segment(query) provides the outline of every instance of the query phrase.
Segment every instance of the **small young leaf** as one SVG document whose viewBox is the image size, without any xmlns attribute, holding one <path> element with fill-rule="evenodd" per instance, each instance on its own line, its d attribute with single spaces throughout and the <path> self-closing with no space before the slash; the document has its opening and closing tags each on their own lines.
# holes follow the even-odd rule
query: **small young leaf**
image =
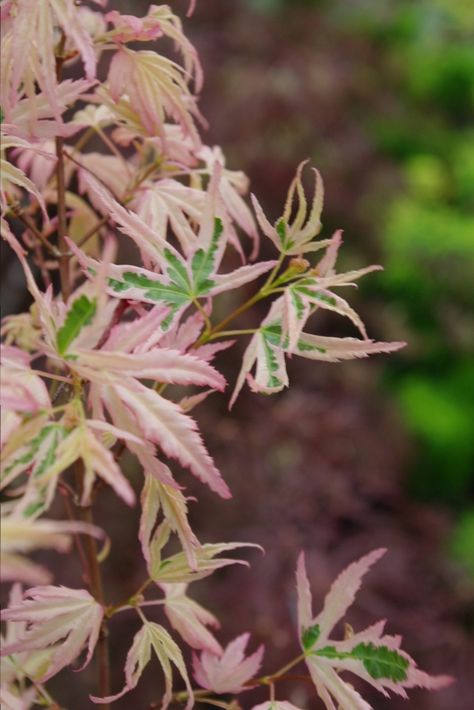
<svg viewBox="0 0 474 710">
<path fill-rule="evenodd" d="M 306 651 L 310 650 L 314 645 L 318 639 L 320 635 L 320 627 L 317 623 L 305 629 L 302 635 L 302 641 L 303 649 Z"/>
<path fill-rule="evenodd" d="M 284 250 L 287 245 L 287 225 L 282 217 L 275 225 L 275 229 L 278 235 L 281 245 Z"/>
</svg>

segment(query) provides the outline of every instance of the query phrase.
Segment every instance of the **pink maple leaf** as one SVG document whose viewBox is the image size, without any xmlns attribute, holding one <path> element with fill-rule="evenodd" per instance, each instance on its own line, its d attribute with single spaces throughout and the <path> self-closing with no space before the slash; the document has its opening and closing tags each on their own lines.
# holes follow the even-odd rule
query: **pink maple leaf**
<svg viewBox="0 0 474 710">
<path fill-rule="evenodd" d="M 401 637 L 383 634 L 385 621 L 380 621 L 364 630 L 350 635 L 342 641 L 329 640 L 330 633 L 352 604 L 366 572 L 385 553 L 386 549 L 377 549 L 348 566 L 336 579 L 325 599 L 323 609 L 318 616 L 313 617 L 311 592 L 306 572 L 304 552 L 300 554 L 297 567 L 298 617 L 299 634 L 307 665 L 318 694 L 328 710 L 371 710 L 370 706 L 350 684 L 339 676 L 339 672 L 346 670 L 358 675 L 387 697 L 389 690 L 407 699 L 406 688 L 421 687 L 434 690 L 442 688 L 452 683 L 452 678 L 445 676 L 431 676 L 417 668 L 415 661 L 405 652 L 400 649 Z"/>
<path fill-rule="evenodd" d="M 87 644 L 87 656 L 82 668 L 86 666 L 90 661 L 97 642 L 103 616 L 103 609 L 87 591 L 53 586 L 39 586 L 31 588 L 25 592 L 23 600 L 18 604 L 1 611 L 1 619 L 6 621 L 27 622 L 29 626 L 14 642 L 2 645 L 1 656 L 47 648 L 54 644 L 58 644 L 47 669 L 39 680 L 43 683 L 75 660 Z"/>
<path fill-rule="evenodd" d="M 263 644 L 252 655 L 245 657 L 244 652 L 250 637 L 249 633 L 244 633 L 229 643 L 222 653 L 218 655 L 204 650 L 199 657 L 193 654 L 193 667 L 195 680 L 202 687 L 217 693 L 238 693 L 246 689 L 246 683 L 254 677 L 261 665 L 264 649 Z"/>
</svg>

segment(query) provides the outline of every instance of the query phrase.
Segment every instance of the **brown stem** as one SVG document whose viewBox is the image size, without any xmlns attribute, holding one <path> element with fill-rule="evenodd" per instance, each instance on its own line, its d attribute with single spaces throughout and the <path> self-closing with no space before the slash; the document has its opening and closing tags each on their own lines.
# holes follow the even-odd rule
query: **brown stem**
<svg viewBox="0 0 474 710">
<path fill-rule="evenodd" d="M 64 143 L 62 137 L 55 137 L 57 161 L 56 169 L 57 183 L 57 188 L 58 244 L 60 255 L 58 260 L 61 285 L 61 291 L 63 299 L 66 303 L 70 295 L 71 289 L 69 274 L 69 257 L 67 244 L 65 240 L 66 232 L 66 204 L 65 195 L 66 191 L 65 186 L 64 154 L 63 149 Z"/>
<path fill-rule="evenodd" d="M 21 212 L 20 210 L 14 209 L 13 211 L 15 216 L 20 220 L 45 247 L 56 259 L 59 255 L 58 251 L 36 226 L 31 218 L 27 215 Z"/>
<path fill-rule="evenodd" d="M 145 171 L 143 175 L 138 178 L 131 187 L 127 189 L 123 196 L 120 197 L 119 201 L 125 206 L 133 197 L 134 192 L 140 185 L 157 167 L 153 164 Z M 98 220 L 96 224 L 92 226 L 88 232 L 81 238 L 77 244 L 77 246 L 81 248 L 87 241 L 95 235 L 97 231 L 109 221 L 111 215 L 106 215 Z M 72 156 L 66 153 L 66 156 L 72 160 Z M 78 165 L 77 161 L 75 161 Z"/>
<path fill-rule="evenodd" d="M 89 572 L 89 589 L 96 600 L 105 610 L 106 606 L 104 596 L 101 572 L 97 554 L 97 547 L 95 539 L 91 536 L 86 536 L 84 543 L 84 549 Z M 110 695 L 110 665 L 107 621 L 104 615 L 96 649 L 99 677 L 99 692 L 102 697 Z M 84 475 L 84 466 L 82 460 L 76 462 L 75 471 L 76 489 L 80 498 L 82 494 Z M 89 524 L 94 525 L 92 510 L 90 506 L 80 506 L 78 509 L 81 519 Z M 104 704 L 105 710 L 110 710 L 110 704 Z"/>
<path fill-rule="evenodd" d="M 86 584 L 90 585 L 90 576 L 88 560 L 84 548 L 80 535 L 74 532 L 73 537 L 80 560 L 83 572 L 83 578 Z M 66 510 L 68 516 L 71 521 L 75 521 L 76 517 L 74 513 L 73 507 L 70 496 L 74 499 L 74 491 L 70 491 L 68 486 L 67 488 L 65 484 L 61 483 L 61 492 L 63 492 Z"/>
<path fill-rule="evenodd" d="M 56 168 L 57 188 L 58 246 L 60 254 L 58 258 L 62 298 L 66 302 L 70 296 L 71 288 L 69 274 L 69 258 L 67 245 L 65 240 L 66 232 L 66 201 L 65 197 L 66 191 L 64 160 L 64 142 L 63 138 L 59 136 L 55 138 L 55 142 L 57 161 Z M 65 43 L 65 35 L 63 31 L 58 47 L 56 59 L 56 76 L 58 83 L 61 78 L 63 62 L 64 62 L 63 54 Z"/>
<path fill-rule="evenodd" d="M 260 291 L 232 312 L 218 324 L 206 332 L 194 343 L 193 348 L 199 347 L 207 342 L 215 335 L 221 331 L 232 321 L 240 315 L 245 312 L 266 295 Z"/>
<path fill-rule="evenodd" d="M 97 645 L 97 659 L 99 671 L 99 689 L 101 697 L 105 697 L 111 694 L 110 683 L 110 668 L 108 632 L 107 622 L 104 616 Z M 105 604 L 100 566 L 97 557 L 97 547 L 95 539 L 91 536 L 87 536 L 85 541 L 86 555 L 89 563 L 90 573 L 90 588 L 93 595 L 100 605 L 105 609 Z M 85 508 L 83 514 L 83 519 L 88 523 L 93 524 L 93 517 L 91 508 Z M 110 704 L 102 705 L 106 710 L 110 710 Z"/>
</svg>

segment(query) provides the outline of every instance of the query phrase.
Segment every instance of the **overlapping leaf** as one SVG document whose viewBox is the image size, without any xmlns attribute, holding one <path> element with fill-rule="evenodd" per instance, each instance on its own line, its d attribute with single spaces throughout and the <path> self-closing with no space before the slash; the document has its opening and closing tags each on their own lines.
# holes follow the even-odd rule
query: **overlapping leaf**
<svg viewBox="0 0 474 710">
<path fill-rule="evenodd" d="M 177 459 L 182 465 L 189 468 L 194 475 L 222 497 L 228 498 L 231 494 L 205 447 L 198 432 L 196 422 L 183 412 L 179 406 L 135 380 L 123 378 L 108 386 L 99 386 L 100 396 L 109 410 L 111 418 L 119 425 L 120 410 L 126 409 L 131 414 L 143 438 L 149 442 L 154 442 L 159 445 L 167 456 Z"/>
<path fill-rule="evenodd" d="M 208 626 L 219 627 L 219 623 L 215 616 L 206 609 L 187 596 L 187 585 L 183 583 L 179 584 L 164 584 L 160 585 L 165 591 L 165 602 L 164 609 L 170 624 L 191 647 L 199 650 L 203 649 L 217 655 L 222 655 L 222 648 L 208 628 Z"/>
<path fill-rule="evenodd" d="M 59 643 L 49 666 L 40 679 L 44 681 L 52 677 L 78 657 L 83 648 L 87 645 L 87 655 L 83 667 L 89 663 L 97 642 L 103 615 L 103 609 L 87 591 L 53 586 L 41 586 L 31 588 L 25 593 L 23 602 L 1 611 L 1 619 L 7 621 L 28 622 L 29 626 L 20 637 L 13 642 L 2 646 L 1 656 L 8 656 L 12 654 L 46 648 Z"/>
<path fill-rule="evenodd" d="M 142 547 L 143 554 L 152 575 L 154 566 L 153 553 L 157 546 L 156 536 L 160 533 L 156 528 L 158 517 L 161 510 L 171 530 L 178 535 L 189 565 L 193 569 L 197 568 L 196 550 L 200 548 L 200 544 L 190 526 L 187 515 L 187 500 L 181 491 L 177 488 L 164 484 L 150 473 L 145 473 L 145 481 L 141 498 L 141 507 L 142 511 L 140 521 L 139 537 Z M 171 479 L 171 474 L 168 469 L 166 473 Z M 163 468 L 167 468 L 164 464 L 160 464 Z"/>
<path fill-rule="evenodd" d="M 153 579 L 160 584 L 188 583 L 202 579 L 211 574 L 217 569 L 233 564 L 249 565 L 245 560 L 216 557 L 221 553 L 245 547 L 260 547 L 249 543 L 226 543 L 204 544 L 195 551 L 196 562 L 195 566 L 191 568 L 185 554 L 181 552 L 163 559 L 161 553 L 169 538 L 169 526 L 163 523 L 154 539 L 154 544 L 151 553 L 153 566 L 150 570 Z"/>
<path fill-rule="evenodd" d="M 283 302 L 281 298 L 273 304 L 267 317 L 253 336 L 244 354 L 242 366 L 229 405 L 233 405 L 246 379 L 253 391 L 269 394 L 280 391 L 289 384 L 285 362 L 285 355 L 298 355 L 308 359 L 333 362 L 367 357 L 372 354 L 393 352 L 406 345 L 401 342 L 383 343 L 367 339 L 361 340 L 349 337 L 339 338 L 315 335 L 296 330 L 297 339 L 291 347 L 290 342 L 290 335 L 283 332 Z M 256 364 L 255 376 L 249 374 Z M 294 332 L 291 337 L 295 339 Z"/>
<path fill-rule="evenodd" d="M 67 552 L 70 548 L 72 534 L 83 533 L 101 537 L 101 531 L 93 525 L 78 521 L 71 521 L 67 522 L 42 519 L 26 518 L 15 510 L 15 514 L 2 515 L 0 522 L 1 532 L 1 558 L 2 578 L 4 582 L 11 580 L 19 581 L 29 584 L 46 584 L 51 581 L 52 574 L 46 568 L 31 561 L 22 555 L 27 552 L 40 548 L 52 548 L 59 552 Z"/>
</svg>

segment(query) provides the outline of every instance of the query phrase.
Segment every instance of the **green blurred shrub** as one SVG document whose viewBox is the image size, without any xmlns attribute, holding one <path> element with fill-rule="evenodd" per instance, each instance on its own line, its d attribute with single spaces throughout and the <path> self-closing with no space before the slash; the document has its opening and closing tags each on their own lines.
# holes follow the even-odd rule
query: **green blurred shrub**
<svg viewBox="0 0 474 710">
<path fill-rule="evenodd" d="M 474 108 L 474 14 L 471 2 L 422 1 L 415 4 L 401 1 L 390 16 L 385 15 L 377 28 L 372 21 L 373 37 L 383 37 L 387 44 L 385 57 L 387 72 L 399 97 L 396 117 L 378 117 L 374 126 L 379 148 L 399 163 L 404 189 L 389 202 L 383 216 L 383 230 L 386 271 L 379 282 L 405 318 L 410 345 L 393 383 L 405 422 L 420 442 L 420 453 L 413 481 L 413 490 L 422 496 L 462 506 L 474 485 L 474 337 L 472 323 L 474 304 L 474 139 L 471 120 Z M 457 545 L 467 550 L 467 533 L 459 522 Z"/>
<path fill-rule="evenodd" d="M 325 68 L 328 85 L 334 82 L 326 94 L 317 86 L 313 97 L 326 98 L 325 110 L 346 120 L 346 128 L 337 135 L 332 125 L 327 136 L 312 138 L 315 163 L 326 157 L 325 175 L 336 184 L 345 180 L 348 208 L 353 218 L 359 207 L 350 201 L 354 186 L 353 168 L 360 153 L 371 162 L 359 173 L 366 199 L 362 208 L 364 221 L 361 229 L 352 222 L 351 229 L 360 231 L 359 249 L 381 249 L 380 260 L 386 271 L 371 280 L 371 290 L 380 313 L 380 301 L 390 305 L 390 321 L 397 324 L 387 337 L 405 337 L 409 344 L 395 365 L 392 358 L 387 366 L 387 378 L 398 401 L 403 418 L 419 444 L 419 455 L 410 483 L 415 494 L 447 503 L 461 510 L 474 487 L 473 379 L 474 333 L 471 316 L 474 309 L 474 106 L 474 0 L 257 0 L 245 2 L 284 23 L 292 11 L 308 18 L 308 26 L 321 28 L 314 38 L 314 51 L 315 77 Z M 296 147 L 284 132 L 281 120 L 273 119 L 264 132 L 275 131 L 275 155 L 282 155 L 284 144 L 293 155 Z M 289 73 L 289 85 L 297 97 L 302 90 Z M 376 246 L 367 239 L 366 224 L 377 237 Z M 336 134 L 343 148 L 339 154 L 330 140 Z M 340 226 L 341 203 L 332 216 Z M 300 126 L 292 122 L 287 132 L 297 134 Z M 300 117 L 312 116 L 306 103 Z M 357 124 L 358 133 L 347 128 L 350 123 Z M 301 96 L 310 103 L 310 95 Z"/>
<path fill-rule="evenodd" d="M 468 571 L 470 575 L 474 577 L 474 507 L 464 513 L 458 521 L 453 536 L 451 546 L 453 556 L 463 564 Z"/>
</svg>

